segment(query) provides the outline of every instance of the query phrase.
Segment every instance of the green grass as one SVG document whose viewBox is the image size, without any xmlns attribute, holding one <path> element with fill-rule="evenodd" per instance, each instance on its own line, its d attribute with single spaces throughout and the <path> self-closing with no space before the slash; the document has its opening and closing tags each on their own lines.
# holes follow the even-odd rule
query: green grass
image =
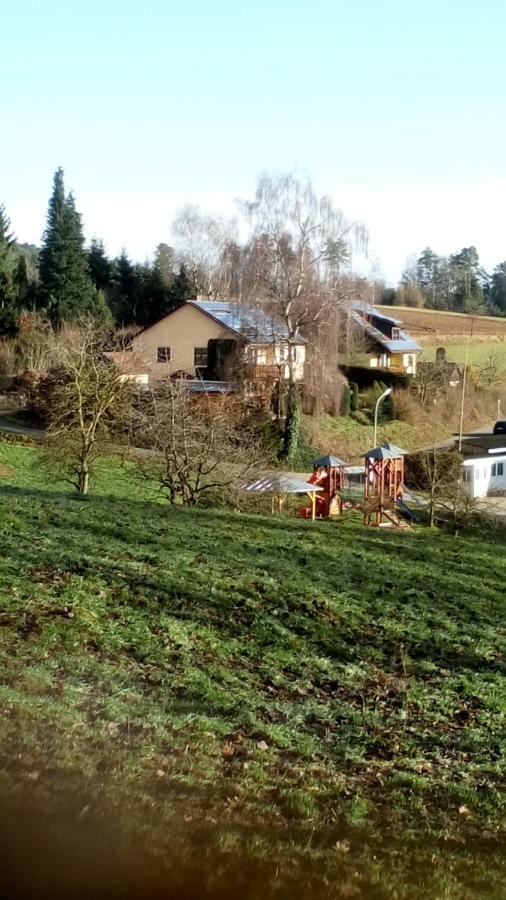
<svg viewBox="0 0 506 900">
<path fill-rule="evenodd" d="M 446 355 L 448 360 L 453 362 L 462 363 L 466 360 L 466 353 L 470 365 L 478 366 L 485 366 L 489 364 L 492 357 L 497 365 L 506 372 L 506 343 L 502 341 L 492 341 L 478 340 L 474 342 L 471 340 L 469 346 L 465 343 L 447 343 L 446 348 Z M 435 358 L 437 346 L 445 344 L 442 338 L 439 344 L 424 344 L 419 358 L 424 361 L 433 361 Z"/>
<path fill-rule="evenodd" d="M 0 464 L 11 469 L 0 490 L 0 710 L 1 758 L 12 779 L 37 777 L 37 783 L 83 785 L 127 812 L 130 824 L 163 849 L 175 823 L 187 822 L 188 837 L 203 825 L 222 865 L 244 853 L 279 872 L 275 881 L 308 878 L 316 897 L 327 876 L 333 888 L 320 896 L 450 898 L 504 896 L 500 841 L 505 815 L 505 609 L 506 557 L 504 544 L 490 535 L 454 538 L 427 530 L 402 533 L 363 529 L 354 513 L 335 523 L 316 523 L 204 510 L 175 509 L 143 499 L 136 482 L 113 461 L 102 464 L 94 495 L 84 503 L 39 479 L 37 449 L 2 443 Z"/>
</svg>

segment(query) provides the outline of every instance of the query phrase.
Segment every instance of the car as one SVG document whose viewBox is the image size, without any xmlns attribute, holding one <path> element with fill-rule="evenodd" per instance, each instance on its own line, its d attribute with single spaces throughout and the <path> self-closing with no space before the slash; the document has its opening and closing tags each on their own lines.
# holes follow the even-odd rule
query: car
<svg viewBox="0 0 506 900">
<path fill-rule="evenodd" d="M 495 423 L 493 430 L 493 434 L 495 435 L 499 435 L 506 434 L 506 420 L 500 420 Z"/>
</svg>

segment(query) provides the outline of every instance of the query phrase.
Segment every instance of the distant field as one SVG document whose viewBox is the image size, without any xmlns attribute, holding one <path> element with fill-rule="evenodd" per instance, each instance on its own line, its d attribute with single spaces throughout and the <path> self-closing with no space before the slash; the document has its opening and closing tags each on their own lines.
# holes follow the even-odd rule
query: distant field
<svg viewBox="0 0 506 900">
<path fill-rule="evenodd" d="M 506 367 L 506 320 L 496 317 L 478 316 L 472 317 L 465 314 L 444 311 L 383 306 L 379 307 L 382 312 L 393 315 L 401 321 L 409 332 L 424 348 L 420 358 L 424 360 L 434 360 L 437 346 L 445 346 L 448 351 L 448 359 L 457 362 L 465 362 L 467 347 L 470 364 L 480 366 L 489 362 L 492 353 L 498 365 Z"/>
<path fill-rule="evenodd" d="M 423 309 L 416 309 L 405 307 L 385 307 L 378 307 L 384 313 L 391 314 L 402 321 L 411 334 L 422 343 L 434 344 L 439 342 L 443 339 L 447 342 L 462 344 L 464 339 L 470 338 L 472 329 L 472 343 L 489 342 L 502 343 L 506 346 L 506 319 L 496 317 L 478 316 L 472 317 L 465 314 Z"/>
</svg>

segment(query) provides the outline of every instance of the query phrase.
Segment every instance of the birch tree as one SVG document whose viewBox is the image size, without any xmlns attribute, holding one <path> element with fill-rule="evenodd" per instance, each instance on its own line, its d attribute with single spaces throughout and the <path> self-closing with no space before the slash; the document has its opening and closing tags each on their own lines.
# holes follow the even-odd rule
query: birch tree
<svg viewBox="0 0 506 900">
<path fill-rule="evenodd" d="M 282 456 L 287 461 L 294 455 L 298 440 L 300 399 L 296 376 L 297 363 L 296 350 L 300 334 L 317 330 L 317 324 L 342 300 L 341 279 L 353 247 L 365 251 L 367 243 L 367 231 L 361 223 L 349 222 L 329 197 L 317 195 L 310 181 L 298 178 L 295 174 L 275 175 L 264 173 L 259 179 L 254 201 L 241 203 L 251 230 L 249 242 L 245 250 L 243 285 L 243 295 L 269 309 L 285 326 L 286 338 L 287 397 Z M 329 328 L 336 316 L 328 315 Z"/>
</svg>

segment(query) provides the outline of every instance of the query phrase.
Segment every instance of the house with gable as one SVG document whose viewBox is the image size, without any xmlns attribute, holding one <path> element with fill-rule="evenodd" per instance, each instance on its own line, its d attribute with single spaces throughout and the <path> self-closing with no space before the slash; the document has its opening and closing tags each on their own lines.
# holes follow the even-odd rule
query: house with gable
<svg viewBox="0 0 506 900">
<path fill-rule="evenodd" d="M 245 380 L 253 385 L 288 377 L 289 344 L 295 363 L 295 376 L 298 381 L 303 380 L 306 351 L 306 340 L 299 334 L 290 341 L 286 326 L 263 309 L 231 301 L 209 300 L 190 300 L 135 336 L 130 345 L 131 362 L 125 362 L 125 353 L 111 355 L 114 361 L 128 372 L 128 377 L 152 385 L 168 377 L 212 383 L 216 385 L 234 381 L 239 367 Z M 135 377 L 138 369 L 143 379 Z"/>
<path fill-rule="evenodd" d="M 417 367 L 417 358 L 422 349 L 402 327 L 401 321 L 380 311 L 375 307 L 365 303 L 352 303 L 348 309 L 349 320 L 352 327 L 362 339 L 364 349 L 368 359 L 368 364 L 370 368 L 387 369 L 398 374 L 415 375 Z"/>
</svg>

